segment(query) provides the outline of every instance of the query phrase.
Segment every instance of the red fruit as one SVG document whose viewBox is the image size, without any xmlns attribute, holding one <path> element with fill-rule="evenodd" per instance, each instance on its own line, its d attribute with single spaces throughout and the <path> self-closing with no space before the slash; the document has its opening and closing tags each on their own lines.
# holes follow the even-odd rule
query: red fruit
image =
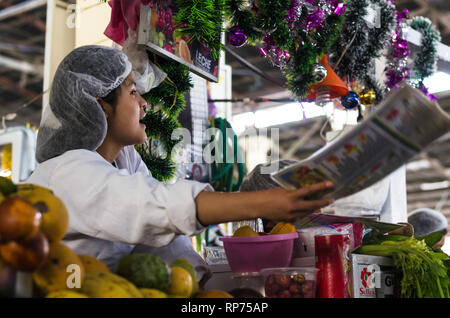
<svg viewBox="0 0 450 318">
<path fill-rule="evenodd" d="M 279 298 L 291 298 L 291 295 L 289 291 L 288 290 L 285 290 L 281 291 L 278 295 Z"/>
<path fill-rule="evenodd" d="M 289 292 L 292 294 L 300 294 L 301 292 L 301 288 L 300 286 L 296 284 L 293 284 L 289 286 Z"/>
<path fill-rule="evenodd" d="M 4 242 L 15 240 L 25 240 L 35 236 L 39 229 L 41 222 L 41 214 L 34 206 L 24 199 L 17 197 L 7 197 L 0 205 L 0 239 Z"/>
<path fill-rule="evenodd" d="M 287 275 L 277 275 L 275 281 L 283 288 L 288 288 L 291 282 L 291 280 L 289 276 Z"/>
<path fill-rule="evenodd" d="M 16 269 L 24 271 L 34 271 L 42 265 L 46 259 L 49 253 L 49 244 L 47 238 L 39 231 L 34 237 L 26 241 L 21 241 L 19 242 L 13 241 L 0 245 L 0 255 L 3 261 Z"/>
</svg>

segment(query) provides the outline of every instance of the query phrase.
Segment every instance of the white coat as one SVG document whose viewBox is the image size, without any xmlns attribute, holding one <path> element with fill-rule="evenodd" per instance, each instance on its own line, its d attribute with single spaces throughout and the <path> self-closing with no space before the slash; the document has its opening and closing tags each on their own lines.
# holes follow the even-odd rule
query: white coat
<svg viewBox="0 0 450 318">
<path fill-rule="evenodd" d="M 130 253 L 155 253 L 168 262 L 180 257 L 188 259 L 196 268 L 199 276 L 209 271 L 205 262 L 193 248 L 188 236 L 197 234 L 205 228 L 196 219 L 195 197 L 202 191 L 213 191 L 211 185 L 183 179 L 173 184 L 165 184 L 154 179 L 133 146 L 128 146 L 121 151 L 115 162 L 115 167 L 108 162 L 97 152 L 80 149 L 68 151 L 61 155 L 41 163 L 26 182 L 36 184 L 51 189 L 65 204 L 69 213 L 69 229 L 63 242 L 78 254 L 92 255 L 102 261 L 113 271 L 119 258 Z"/>
</svg>

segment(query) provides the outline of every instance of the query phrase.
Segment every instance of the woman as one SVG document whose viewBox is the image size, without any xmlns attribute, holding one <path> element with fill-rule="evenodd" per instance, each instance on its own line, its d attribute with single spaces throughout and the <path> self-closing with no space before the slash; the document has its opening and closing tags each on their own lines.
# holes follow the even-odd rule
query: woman
<svg viewBox="0 0 450 318">
<path fill-rule="evenodd" d="M 54 78 L 50 95 L 50 104 L 44 112 L 38 136 L 37 151 L 38 166 L 28 181 L 52 189 L 65 203 L 70 215 L 70 226 L 65 242 L 79 254 L 89 254 L 103 261 L 113 270 L 119 257 L 132 252 L 155 252 L 168 262 L 177 257 L 185 257 L 196 265 L 204 264 L 202 259 L 192 248 L 186 235 L 195 235 L 209 225 L 261 217 L 275 221 L 292 220 L 300 214 L 313 211 L 330 204 L 331 200 L 305 201 L 304 197 L 332 186 L 326 182 L 298 190 L 290 191 L 279 188 L 259 192 L 237 193 L 215 193 L 210 185 L 193 181 L 183 180 L 170 185 L 159 182 L 153 178 L 134 148 L 135 144 L 144 143 L 147 139 L 144 125 L 139 122 L 145 115 L 146 102 L 137 91 L 131 71 L 132 67 L 124 53 L 116 49 L 98 46 L 84 46 L 72 51 L 60 64 Z"/>
</svg>

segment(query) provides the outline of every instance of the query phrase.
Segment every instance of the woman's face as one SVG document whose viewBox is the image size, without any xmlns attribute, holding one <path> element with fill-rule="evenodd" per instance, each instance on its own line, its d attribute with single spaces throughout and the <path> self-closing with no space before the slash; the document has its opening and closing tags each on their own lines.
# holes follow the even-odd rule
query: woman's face
<svg viewBox="0 0 450 318">
<path fill-rule="evenodd" d="M 141 144 L 147 140 L 145 129 L 145 125 L 140 123 L 140 121 L 145 115 L 146 102 L 137 91 L 137 90 L 133 75 L 131 73 L 120 86 L 118 92 L 118 96 L 116 105 L 112 112 L 107 118 L 108 126 L 108 131 L 109 137 L 117 143 L 123 146 Z"/>
</svg>

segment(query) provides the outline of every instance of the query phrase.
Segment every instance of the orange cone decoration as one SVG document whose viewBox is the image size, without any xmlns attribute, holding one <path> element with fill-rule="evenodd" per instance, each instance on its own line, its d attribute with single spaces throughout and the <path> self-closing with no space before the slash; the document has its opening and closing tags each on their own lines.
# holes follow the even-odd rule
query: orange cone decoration
<svg viewBox="0 0 450 318">
<path fill-rule="evenodd" d="M 346 84 L 342 81 L 332 69 L 328 63 L 328 58 L 325 53 L 319 60 L 320 64 L 324 65 L 327 71 L 327 75 L 323 81 L 319 83 L 311 85 L 310 89 L 308 93 L 308 99 L 316 99 L 317 88 L 321 86 L 328 86 L 330 96 L 330 100 L 331 99 L 339 97 L 344 96 L 348 93 L 348 89 Z"/>
</svg>

